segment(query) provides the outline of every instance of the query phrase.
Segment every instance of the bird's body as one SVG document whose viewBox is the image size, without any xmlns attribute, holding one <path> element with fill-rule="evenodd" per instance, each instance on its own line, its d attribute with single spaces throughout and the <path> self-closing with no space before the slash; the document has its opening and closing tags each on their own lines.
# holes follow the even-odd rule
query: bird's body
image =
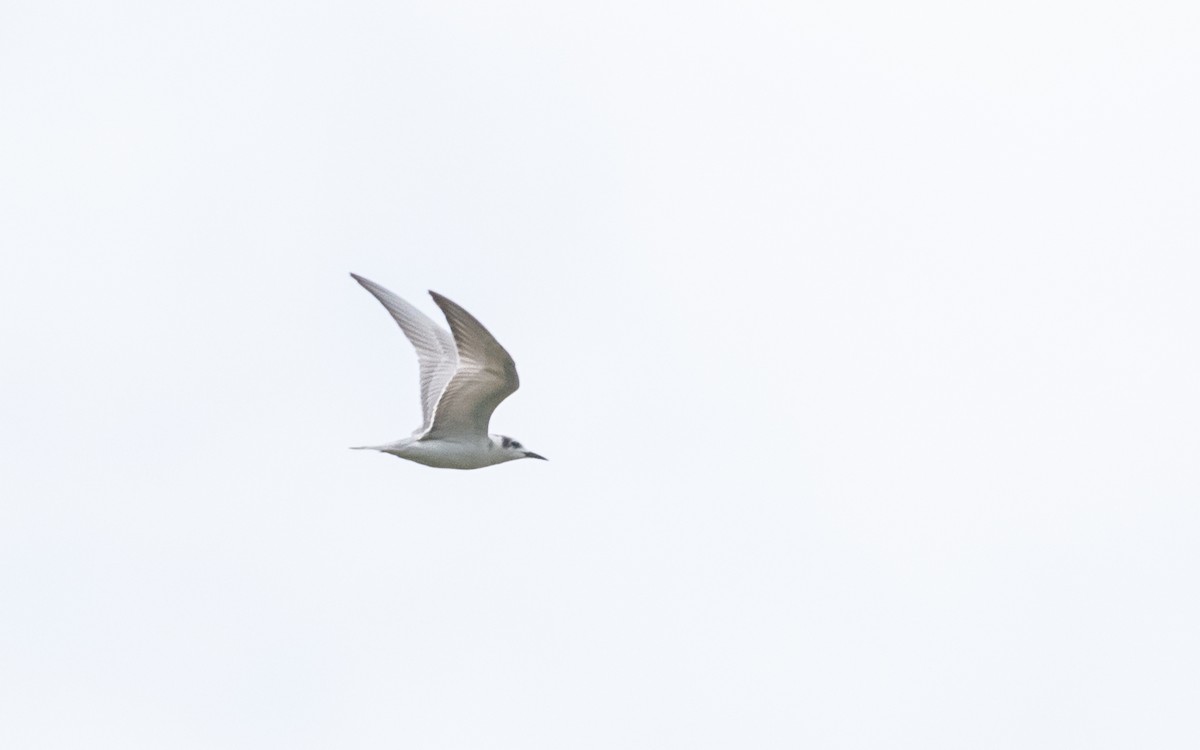
<svg viewBox="0 0 1200 750">
<path fill-rule="evenodd" d="M 512 455 L 501 449 L 500 436 L 490 436 L 483 440 L 454 441 L 450 440 L 424 440 L 417 438 L 405 438 L 386 445 L 365 447 L 390 454 L 424 465 L 437 468 L 470 469 L 480 468 L 528 456 Z"/>
<path fill-rule="evenodd" d="M 496 406 L 519 387 L 515 365 L 511 357 L 487 330 L 462 307 L 435 292 L 429 292 L 446 317 L 451 330 L 446 331 L 414 307 L 384 288 L 362 277 L 350 275 L 382 303 L 413 345 L 419 360 L 423 424 L 409 437 L 384 445 L 365 447 L 438 468 L 475 469 L 521 458 L 545 458 L 524 448 L 520 443 L 505 436 L 487 434 L 488 424 Z"/>
</svg>

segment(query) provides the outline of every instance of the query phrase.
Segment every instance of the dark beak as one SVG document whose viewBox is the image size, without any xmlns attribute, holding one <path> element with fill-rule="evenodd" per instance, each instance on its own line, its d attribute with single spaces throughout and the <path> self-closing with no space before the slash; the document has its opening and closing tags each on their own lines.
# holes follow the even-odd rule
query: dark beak
<svg viewBox="0 0 1200 750">
<path fill-rule="evenodd" d="M 530 451 L 525 451 L 525 457 L 529 458 L 533 458 L 543 460 L 549 460 L 544 457 L 540 455 Z"/>
</svg>

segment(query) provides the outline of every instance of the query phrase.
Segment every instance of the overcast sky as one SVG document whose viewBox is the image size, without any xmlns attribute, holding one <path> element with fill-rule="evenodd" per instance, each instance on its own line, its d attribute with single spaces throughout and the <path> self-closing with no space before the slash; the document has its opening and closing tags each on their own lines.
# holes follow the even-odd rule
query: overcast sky
<svg viewBox="0 0 1200 750">
<path fill-rule="evenodd" d="M 1200 395 L 1200 6 L 1187 3 L 897 3 L 73 2 L 6 0 L 0 13 L 0 738 L 3 748 L 159 750 L 781 748 L 1194 748 L 1200 746 Z M 480 318 L 515 357 L 522 383 L 491 424 L 549 458 L 458 473 L 346 448 L 401 438 L 421 423 L 415 355 L 385 311 L 347 275 L 353 270 L 437 315 L 426 289 L 441 291 Z"/>
</svg>

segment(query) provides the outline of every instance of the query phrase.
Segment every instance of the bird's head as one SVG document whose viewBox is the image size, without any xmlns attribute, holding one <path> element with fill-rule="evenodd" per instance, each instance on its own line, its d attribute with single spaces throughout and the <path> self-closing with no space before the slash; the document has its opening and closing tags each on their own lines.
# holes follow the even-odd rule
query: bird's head
<svg viewBox="0 0 1200 750">
<path fill-rule="evenodd" d="M 527 449 L 519 442 L 507 436 L 499 435 L 490 435 L 491 438 L 497 450 L 502 451 L 505 455 L 507 460 L 514 460 L 522 458 L 532 458 L 546 460 L 544 457 Z"/>
</svg>

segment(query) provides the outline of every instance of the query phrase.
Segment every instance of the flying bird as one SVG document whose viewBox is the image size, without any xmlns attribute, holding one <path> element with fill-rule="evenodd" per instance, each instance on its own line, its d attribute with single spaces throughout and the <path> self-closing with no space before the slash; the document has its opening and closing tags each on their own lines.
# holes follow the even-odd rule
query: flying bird
<svg viewBox="0 0 1200 750">
<path fill-rule="evenodd" d="M 520 387 L 514 360 L 480 322 L 458 304 L 435 292 L 429 292 L 450 325 L 449 333 L 415 307 L 378 284 L 355 274 L 350 275 L 386 308 L 413 346 L 418 357 L 423 424 L 409 437 L 381 446 L 363 446 L 355 449 L 377 450 L 432 467 L 462 469 L 475 469 L 523 458 L 546 459 L 509 437 L 488 432 L 489 421 L 496 407 Z"/>
</svg>

